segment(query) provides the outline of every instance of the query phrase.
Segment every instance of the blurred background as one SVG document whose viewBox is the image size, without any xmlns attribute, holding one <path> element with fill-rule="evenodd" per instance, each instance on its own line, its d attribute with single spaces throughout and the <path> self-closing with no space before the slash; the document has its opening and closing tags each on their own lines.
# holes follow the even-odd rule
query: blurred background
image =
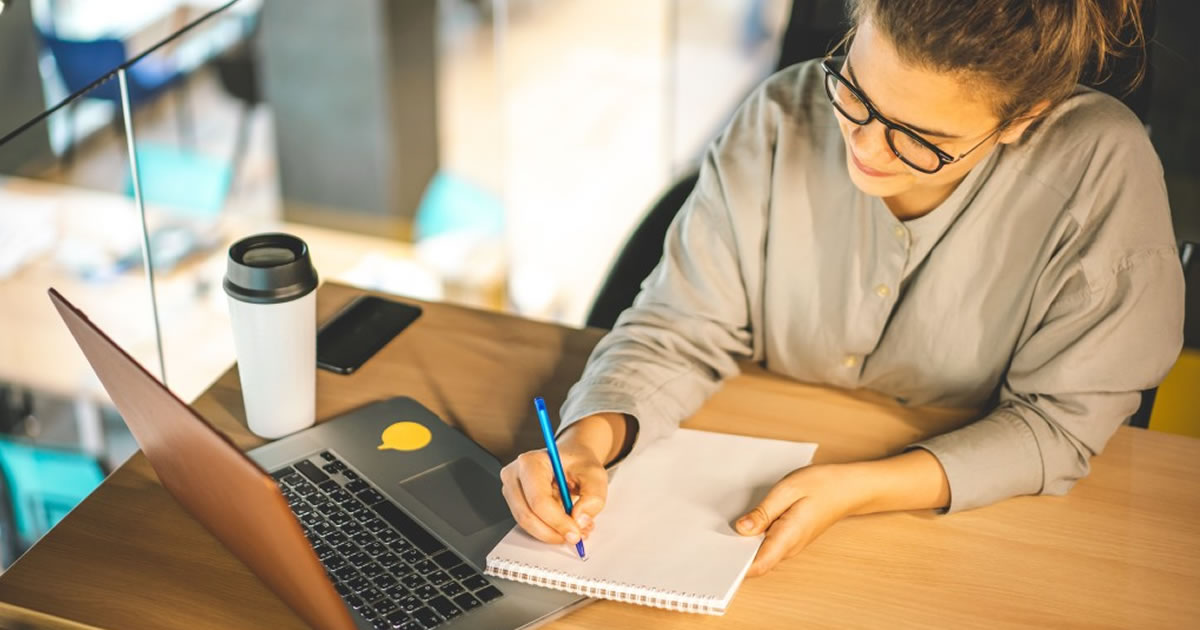
<svg viewBox="0 0 1200 630">
<path fill-rule="evenodd" d="M 234 351 L 222 283 L 227 245 L 251 233 L 280 230 L 307 240 L 322 278 L 418 298 L 443 300 L 576 326 L 612 324 L 602 293 L 617 257 L 652 208 L 678 204 L 702 152 L 753 87 L 778 68 L 824 54 L 845 30 L 841 0 L 242 0 L 135 64 L 128 72 L 130 110 L 124 110 L 113 78 L 0 147 L 0 571 L 137 449 L 44 293 L 53 285 L 185 400 L 192 400 L 233 363 Z M 11 130 L 223 3 L 210 0 L 7 0 L 0 15 L 0 135 Z M 1200 45 L 1189 32 L 1200 23 L 1198 5 L 1187 0 L 1158 1 L 1150 82 L 1125 100 L 1142 117 L 1164 162 L 1179 241 L 1200 241 L 1200 172 L 1191 154 L 1200 138 Z M 1200 410 L 1172 392 L 1200 383 L 1200 360 L 1188 351 L 1160 391 L 1150 427 L 1200 435 Z M 136 159 L 147 216 L 145 234 L 133 198 L 131 159 Z M 1189 345 L 1198 345 L 1196 292 L 1190 293 Z M 153 251 L 153 299 L 142 252 Z M 131 157 L 125 113 L 136 138 Z"/>
</svg>

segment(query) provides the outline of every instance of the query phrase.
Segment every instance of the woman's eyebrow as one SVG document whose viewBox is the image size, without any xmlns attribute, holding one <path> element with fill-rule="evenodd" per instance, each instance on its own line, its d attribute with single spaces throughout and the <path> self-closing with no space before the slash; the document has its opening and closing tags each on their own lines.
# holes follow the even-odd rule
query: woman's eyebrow
<svg viewBox="0 0 1200 630">
<path fill-rule="evenodd" d="M 954 140 L 955 139 L 961 139 L 962 136 L 923 128 L 906 122 L 893 119 L 889 119 L 912 130 L 925 135 Z M 854 81 L 855 87 L 865 96 L 867 96 L 865 92 L 860 86 L 852 68 L 850 64 L 849 56 L 847 54 L 845 62 L 846 70 L 850 78 Z"/>
</svg>

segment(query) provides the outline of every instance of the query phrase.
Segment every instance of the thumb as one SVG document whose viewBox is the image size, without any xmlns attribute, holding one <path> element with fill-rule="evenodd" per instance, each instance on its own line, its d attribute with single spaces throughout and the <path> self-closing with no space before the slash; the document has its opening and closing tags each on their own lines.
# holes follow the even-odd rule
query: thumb
<svg viewBox="0 0 1200 630">
<path fill-rule="evenodd" d="M 782 514 L 797 500 L 796 492 L 783 483 L 774 486 L 757 506 L 738 519 L 736 523 L 736 530 L 741 534 L 746 536 L 761 534 Z"/>
</svg>

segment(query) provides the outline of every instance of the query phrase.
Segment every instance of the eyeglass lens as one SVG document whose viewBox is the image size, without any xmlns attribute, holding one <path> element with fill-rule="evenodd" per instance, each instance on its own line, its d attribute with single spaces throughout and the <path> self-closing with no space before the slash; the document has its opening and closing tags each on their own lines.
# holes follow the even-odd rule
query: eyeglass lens
<svg viewBox="0 0 1200 630">
<path fill-rule="evenodd" d="M 936 171 L 941 164 L 937 154 L 909 133 L 889 127 L 886 127 L 885 134 L 890 146 L 902 160 L 918 170 L 929 172 Z M 865 125 L 871 117 L 869 109 L 845 83 L 832 74 L 826 74 L 826 90 L 833 104 L 846 118 L 859 125 Z"/>
</svg>

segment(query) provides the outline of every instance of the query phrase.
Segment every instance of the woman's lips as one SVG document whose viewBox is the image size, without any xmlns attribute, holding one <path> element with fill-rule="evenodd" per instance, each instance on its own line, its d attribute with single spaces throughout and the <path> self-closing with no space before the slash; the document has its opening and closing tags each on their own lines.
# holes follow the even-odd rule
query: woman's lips
<svg viewBox="0 0 1200 630">
<path fill-rule="evenodd" d="M 886 177 L 891 176 L 894 174 L 873 169 L 863 164 L 857 157 L 852 150 L 849 153 L 852 161 L 857 168 L 864 174 L 873 177 Z"/>
</svg>

